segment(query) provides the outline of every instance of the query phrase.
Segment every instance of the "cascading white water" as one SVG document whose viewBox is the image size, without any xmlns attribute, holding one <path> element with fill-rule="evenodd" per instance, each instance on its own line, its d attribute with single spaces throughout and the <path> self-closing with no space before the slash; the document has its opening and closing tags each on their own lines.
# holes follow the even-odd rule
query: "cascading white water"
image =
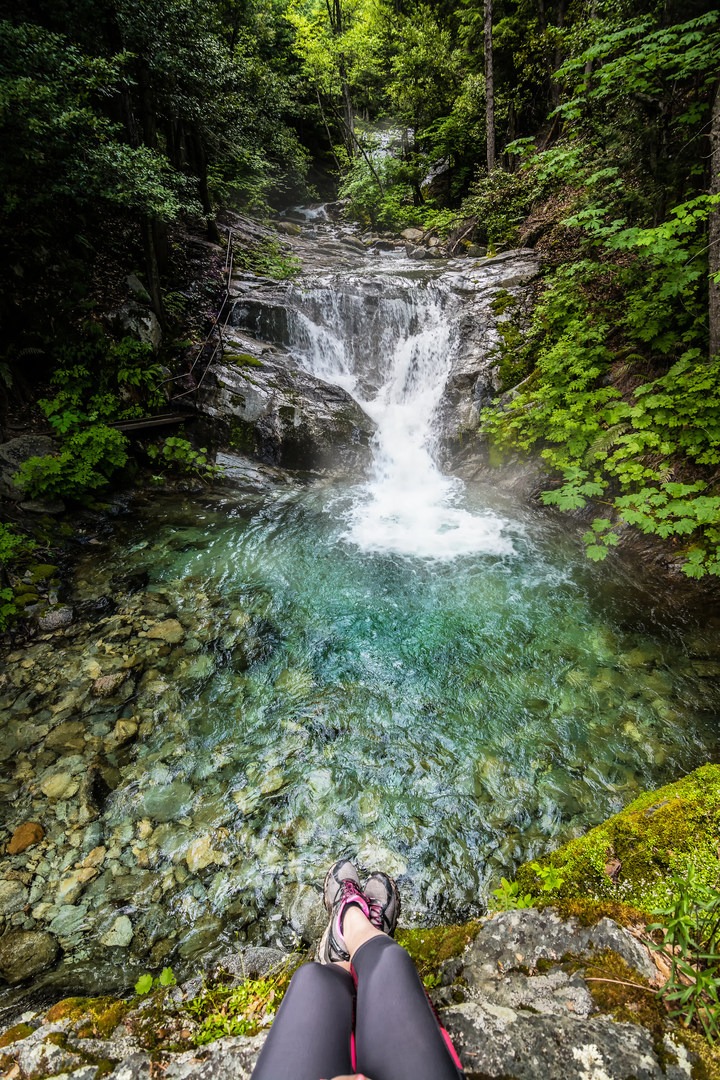
<svg viewBox="0 0 720 1080">
<path fill-rule="evenodd" d="M 375 271 L 373 276 L 349 274 L 296 290 L 290 322 L 292 353 L 315 376 L 345 388 L 377 424 L 372 476 L 359 490 L 342 537 L 363 550 L 448 560 L 469 553 L 505 554 L 513 550 L 511 541 L 502 532 L 507 523 L 491 511 L 470 511 L 463 506 L 464 484 L 441 473 L 436 460 L 437 442 L 433 423 L 457 346 L 455 328 L 456 303 L 452 292 L 440 283 L 396 274 L 381 276 Z"/>
</svg>

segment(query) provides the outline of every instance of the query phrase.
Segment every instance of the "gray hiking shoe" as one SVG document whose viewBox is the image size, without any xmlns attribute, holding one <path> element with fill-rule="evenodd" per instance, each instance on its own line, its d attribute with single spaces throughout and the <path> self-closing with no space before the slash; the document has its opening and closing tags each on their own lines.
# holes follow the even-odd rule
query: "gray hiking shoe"
<svg viewBox="0 0 720 1080">
<path fill-rule="evenodd" d="M 360 887 L 359 877 L 353 863 L 347 859 L 340 859 L 331 867 L 326 876 L 323 891 L 325 907 L 330 917 L 328 925 L 318 946 L 316 957 L 319 962 L 325 964 L 349 960 L 350 956 L 342 935 L 343 917 L 348 906 L 355 903 L 370 919 L 370 907 Z"/>
<path fill-rule="evenodd" d="M 370 907 L 369 920 L 375 928 L 393 937 L 401 909 L 401 901 L 397 886 L 393 879 L 383 872 L 377 871 L 369 876 L 362 889 Z"/>
</svg>

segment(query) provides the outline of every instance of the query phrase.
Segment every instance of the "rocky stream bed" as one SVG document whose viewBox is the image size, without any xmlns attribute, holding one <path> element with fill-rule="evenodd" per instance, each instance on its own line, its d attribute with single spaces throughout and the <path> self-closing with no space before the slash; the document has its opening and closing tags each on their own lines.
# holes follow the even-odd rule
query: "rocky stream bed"
<svg viewBox="0 0 720 1080">
<path fill-rule="evenodd" d="M 446 261 L 435 245 L 362 243 L 352 231 L 302 217 L 286 234 L 305 269 L 297 281 L 280 284 L 247 272 L 236 274 L 225 348 L 198 396 L 198 409 L 224 471 L 210 486 L 190 494 L 141 492 L 83 525 L 71 568 L 35 565 L 20 588 L 34 617 L 32 636 L 5 651 L 0 683 L 0 742 L 3 858 L 0 867 L 0 1014 L 13 1031 L 0 1038 L 4 1075 L 21 1080 L 249 1075 L 263 1034 L 198 1045 L 199 1020 L 187 1006 L 209 987 L 268 974 L 311 947 L 324 927 L 319 885 L 328 862 L 344 853 L 398 876 L 405 900 L 406 942 L 422 964 L 421 928 L 462 924 L 426 972 L 472 1078 L 576 1077 L 591 1080 L 710 1075 L 658 1014 L 634 1023 L 635 1004 L 604 999 L 585 978 L 591 960 L 653 982 L 659 973 L 638 937 L 595 913 L 593 931 L 546 912 L 507 913 L 479 925 L 499 876 L 582 835 L 642 792 L 718 757 L 720 619 L 711 607 L 664 595 L 648 571 L 623 556 L 598 570 L 585 563 L 575 530 L 543 514 L 522 498 L 537 481 L 530 470 L 491 474 L 467 440 L 494 385 L 499 293 L 524 304 L 537 264 L 531 252 Z M 138 1000 L 129 996 L 137 977 L 170 965 L 179 984 Z M 608 884 L 603 850 L 595 878 L 613 901 L 638 900 L 621 872 Z M 47 1008 L 66 994 L 107 996 L 103 1003 Z"/>
</svg>

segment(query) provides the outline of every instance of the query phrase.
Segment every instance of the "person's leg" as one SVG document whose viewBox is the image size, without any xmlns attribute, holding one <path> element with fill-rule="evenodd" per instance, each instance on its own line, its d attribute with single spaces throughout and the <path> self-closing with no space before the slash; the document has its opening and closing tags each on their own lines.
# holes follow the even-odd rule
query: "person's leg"
<svg viewBox="0 0 720 1080">
<path fill-rule="evenodd" d="M 458 1080 L 462 1075 L 437 1021 L 411 958 L 405 950 L 370 925 L 358 908 L 348 908 L 344 918 L 343 933 L 357 981 L 357 997 L 355 1030 L 356 1068 L 374 1080 Z"/>
<path fill-rule="evenodd" d="M 252 1080 L 318 1080 L 351 1073 L 351 1042 L 354 1002 L 354 986 L 352 976 L 338 964 L 323 966 L 316 963 L 302 965 L 295 973 L 270 1030 L 252 1075 Z"/>
</svg>

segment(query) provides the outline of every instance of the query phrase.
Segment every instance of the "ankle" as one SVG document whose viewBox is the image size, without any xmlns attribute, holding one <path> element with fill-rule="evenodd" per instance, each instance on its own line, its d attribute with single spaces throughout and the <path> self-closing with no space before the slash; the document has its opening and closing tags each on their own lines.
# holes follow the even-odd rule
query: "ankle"
<svg viewBox="0 0 720 1080">
<path fill-rule="evenodd" d="M 358 905 L 352 904 L 346 908 L 344 913 L 342 935 L 351 958 L 360 946 L 373 937 L 385 935 L 374 927 Z"/>
</svg>

